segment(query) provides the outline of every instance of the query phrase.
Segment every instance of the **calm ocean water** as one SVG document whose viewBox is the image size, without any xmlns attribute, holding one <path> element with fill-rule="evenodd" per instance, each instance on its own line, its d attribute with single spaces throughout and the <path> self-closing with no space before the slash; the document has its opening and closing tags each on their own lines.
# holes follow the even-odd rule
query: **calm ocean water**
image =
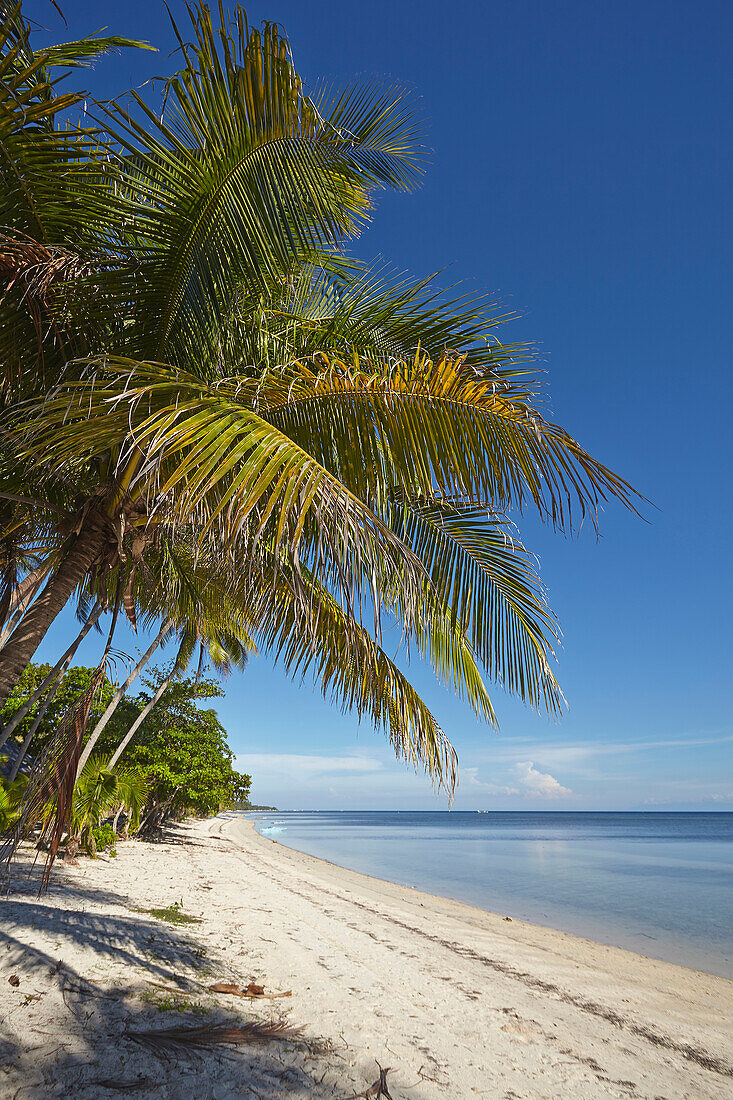
<svg viewBox="0 0 733 1100">
<path fill-rule="evenodd" d="M 280 843 L 364 873 L 637 952 L 733 978 L 733 813 L 611 813 L 337 812 L 252 813 L 258 831 Z"/>
</svg>

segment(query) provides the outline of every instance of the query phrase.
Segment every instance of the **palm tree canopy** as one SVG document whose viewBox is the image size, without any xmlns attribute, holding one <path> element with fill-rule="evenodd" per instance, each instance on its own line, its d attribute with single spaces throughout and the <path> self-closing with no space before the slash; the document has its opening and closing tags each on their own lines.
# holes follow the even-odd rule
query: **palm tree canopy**
<svg viewBox="0 0 733 1100">
<path fill-rule="evenodd" d="M 351 260 L 345 249 L 369 216 L 377 189 L 415 187 L 423 153 L 413 98 L 396 86 L 358 85 L 340 92 L 307 94 L 278 27 L 251 28 L 242 9 L 216 27 L 206 5 L 190 9 L 191 28 L 177 33 L 183 67 L 167 82 L 160 112 L 138 95 L 94 108 L 95 119 L 63 130 L 56 123 L 76 102 L 55 93 L 48 66 L 127 42 L 118 39 L 67 45 L 36 58 L 17 19 L 5 24 L 0 49 L 0 106 L 7 103 L 3 153 L 11 185 L 0 211 L 0 268 L 8 291 L 0 303 L 3 410 L 4 536 L 11 565 L 22 555 L 51 563 L 57 605 L 82 582 L 108 600 L 124 590 L 125 607 L 167 616 L 180 598 L 180 624 L 223 615 L 210 638 L 213 645 L 250 647 L 256 638 L 282 656 L 289 671 L 315 670 L 325 690 L 385 727 L 399 752 L 452 782 L 453 753 L 436 721 L 381 648 L 381 616 L 400 622 L 406 639 L 431 661 L 437 675 L 491 723 L 496 717 L 479 668 L 532 705 L 557 713 L 563 700 L 550 665 L 558 632 L 534 563 L 506 518 L 531 508 L 557 528 L 570 531 L 612 497 L 635 510 L 635 491 L 542 412 L 544 399 L 529 347 L 499 341 L 500 316 L 484 301 L 446 296 L 432 280 L 409 280 Z M 141 595 L 146 568 L 166 558 L 172 591 Z M 51 611 L 39 611 L 25 636 L 41 637 Z M 205 572 L 214 588 L 206 610 L 200 587 Z M 82 539 L 73 576 L 64 563 Z M 9 566 L 6 588 L 18 583 Z"/>
</svg>

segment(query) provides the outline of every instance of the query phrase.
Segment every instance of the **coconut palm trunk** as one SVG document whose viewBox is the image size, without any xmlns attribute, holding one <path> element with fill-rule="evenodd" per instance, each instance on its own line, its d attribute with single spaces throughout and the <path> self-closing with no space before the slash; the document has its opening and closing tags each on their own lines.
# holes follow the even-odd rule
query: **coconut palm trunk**
<svg viewBox="0 0 733 1100">
<path fill-rule="evenodd" d="M 80 757 L 77 772 L 78 779 L 98 740 L 129 688 L 147 664 L 165 636 L 170 630 L 173 624 L 171 620 L 166 620 L 161 630 L 144 654 L 130 672 L 127 678 L 115 694 L 94 729 Z"/>
<path fill-rule="evenodd" d="M 35 691 L 31 694 L 29 698 L 15 713 L 0 733 L 0 749 L 17 726 L 27 715 L 35 703 L 49 687 L 62 669 L 65 670 L 83 640 L 101 616 L 105 609 L 98 603 L 77 636 Z"/>
<path fill-rule="evenodd" d="M 171 674 L 161 683 L 154 696 L 140 713 L 131 726 L 109 761 L 108 767 L 112 770 L 129 743 L 148 715 L 158 702 L 171 682 L 173 675 Z"/>
<path fill-rule="evenodd" d="M 4 704 L 23 671 L 32 658 L 48 630 L 86 574 L 105 544 L 105 534 L 100 526 L 90 524 L 80 534 L 37 599 L 13 631 L 0 652 L 0 707 Z"/>
<path fill-rule="evenodd" d="M 115 751 L 108 764 L 108 769 L 113 770 L 120 757 L 146 718 L 157 704 L 167 689 L 171 682 L 181 670 L 181 658 L 185 644 L 185 638 L 181 645 L 170 673 L 161 683 L 152 698 L 135 720 L 125 736 Z"/>
</svg>

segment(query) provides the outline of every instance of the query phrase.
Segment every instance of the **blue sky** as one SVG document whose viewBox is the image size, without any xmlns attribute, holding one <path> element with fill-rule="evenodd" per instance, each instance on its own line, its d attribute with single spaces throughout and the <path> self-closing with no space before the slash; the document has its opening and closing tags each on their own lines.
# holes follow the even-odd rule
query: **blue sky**
<svg viewBox="0 0 733 1100">
<path fill-rule="evenodd" d="M 655 503 L 644 523 L 613 506 L 601 517 L 601 541 L 588 529 L 571 541 L 530 520 L 521 524 L 526 543 L 537 552 L 564 635 L 558 673 L 571 709 L 558 725 L 495 693 L 502 732 L 490 733 L 413 662 L 410 674 L 459 751 L 462 777 L 456 807 L 515 809 L 730 809 L 733 805 L 731 670 L 730 358 L 733 287 L 731 99 L 733 11 L 729 3 L 662 0 L 589 4 L 583 0 L 501 0 L 491 3 L 351 3 L 260 0 L 247 6 L 251 22 L 272 18 L 284 26 L 305 80 L 387 77 L 405 81 L 421 94 L 432 156 L 423 188 L 413 195 L 381 195 L 374 222 L 355 250 L 418 275 L 447 267 L 444 280 L 495 293 L 520 316 L 505 336 L 539 342 L 549 376 L 552 416 Z M 426 781 L 395 762 L 378 734 L 333 710 L 311 688 L 290 683 L 263 658 L 230 681 L 218 709 L 242 766 L 254 775 L 253 798 L 285 808 L 444 808 Z M 114 9 L 113 32 L 150 40 L 162 52 L 124 55 L 101 62 L 86 82 L 102 97 L 171 70 L 173 41 L 163 6 L 155 0 L 130 0 Z M 68 33 L 49 4 L 36 0 L 25 7 L 58 38 L 94 32 L 102 22 L 97 3 L 64 0 Z M 69 627 L 65 618 L 51 632 L 41 654 L 56 652 Z"/>
</svg>

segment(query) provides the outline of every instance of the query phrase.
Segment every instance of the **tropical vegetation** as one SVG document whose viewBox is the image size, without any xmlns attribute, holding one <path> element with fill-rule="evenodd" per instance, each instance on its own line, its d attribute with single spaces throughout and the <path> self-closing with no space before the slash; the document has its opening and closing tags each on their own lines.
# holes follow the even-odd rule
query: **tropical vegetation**
<svg viewBox="0 0 733 1100">
<path fill-rule="evenodd" d="M 255 651 L 269 652 L 290 675 L 312 675 L 329 699 L 384 729 L 396 752 L 451 791 L 457 779 L 456 754 L 438 723 L 383 643 L 385 626 L 397 624 L 406 649 L 426 658 L 439 678 L 492 726 L 497 721 L 486 679 L 555 716 L 564 702 L 551 665 L 559 630 L 531 555 L 513 524 L 529 508 L 559 531 L 571 531 L 612 497 L 634 508 L 634 490 L 543 414 L 544 391 L 529 347 L 499 338 L 505 318 L 481 298 L 458 297 L 429 278 L 397 277 L 349 251 L 384 188 L 408 191 L 420 181 L 424 157 L 414 97 L 396 85 L 359 83 L 336 92 L 309 90 L 294 65 L 290 46 L 273 23 L 252 29 L 241 9 L 215 19 L 203 3 L 188 9 L 188 26 L 177 27 L 179 69 L 158 87 L 103 103 L 62 87 L 57 75 L 113 48 L 138 48 L 125 38 L 97 38 L 36 50 L 20 5 L 4 2 L 0 41 L 0 614 L 0 704 L 7 709 L 50 626 L 68 603 L 77 605 L 81 632 L 37 687 L 39 706 L 55 695 L 85 631 L 105 626 L 100 664 L 60 717 L 49 705 L 41 722 L 55 723 L 23 796 L 18 836 L 52 793 L 55 809 L 48 827 L 52 853 L 76 812 L 73 791 L 113 727 L 113 717 L 158 646 L 175 637 L 178 653 L 125 751 L 151 777 L 159 806 L 177 797 L 201 809 L 213 804 L 180 782 L 179 746 L 205 759 L 214 730 L 204 718 L 155 724 L 195 654 L 234 667 Z M 151 632 L 152 644 L 99 714 L 119 616 Z M 27 733 L 30 711 L 13 728 Z"/>
<path fill-rule="evenodd" d="M 114 849 L 118 835 L 156 835 L 167 822 L 192 814 L 205 816 L 248 801 L 250 778 L 232 768 L 233 754 L 228 745 L 226 732 L 214 710 L 200 705 L 223 694 L 220 681 L 200 674 L 171 683 L 169 666 L 151 669 L 139 694 L 127 696 L 116 710 L 75 783 L 65 853 L 95 855 L 98 849 Z M 0 833 L 10 830 L 17 817 L 33 760 L 26 756 L 26 739 L 21 728 L 9 742 L 15 757 L 13 765 L 0 761 Z M 73 667 L 66 672 L 56 696 L 74 701 L 95 674 L 94 668 Z M 18 709 L 26 703 L 48 667 L 30 664 L 12 703 Z M 57 719 L 47 711 L 33 739 L 33 751 L 41 755 L 55 732 Z M 107 677 L 98 693 L 97 714 L 101 716 L 105 701 L 114 697 L 116 687 Z M 39 824 L 55 810 L 51 798 L 39 816 Z M 164 695 L 159 691 L 161 684 L 171 685 Z M 157 697 L 159 703 L 154 709 L 148 704 Z M 33 724 L 33 710 L 24 721 Z"/>
</svg>

